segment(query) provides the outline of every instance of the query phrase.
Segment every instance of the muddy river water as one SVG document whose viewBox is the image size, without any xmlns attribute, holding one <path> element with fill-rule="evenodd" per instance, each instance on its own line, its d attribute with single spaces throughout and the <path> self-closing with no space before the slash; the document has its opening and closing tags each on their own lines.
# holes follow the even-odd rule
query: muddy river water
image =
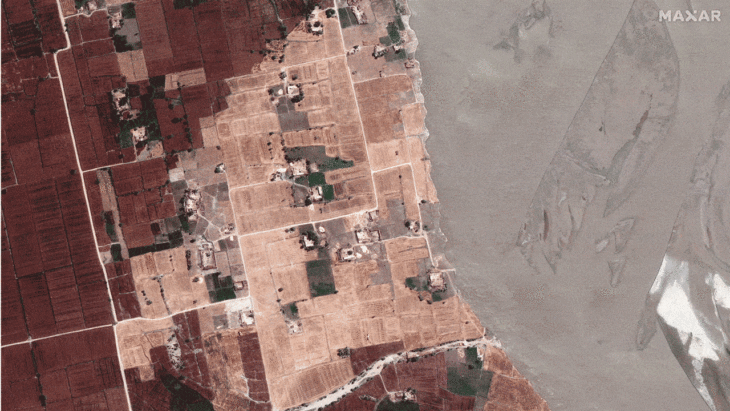
<svg viewBox="0 0 730 411">
<path fill-rule="evenodd" d="M 637 327 L 646 296 L 660 268 L 678 211 L 685 197 L 695 158 L 710 134 L 715 117 L 714 100 L 730 76 L 730 5 L 720 0 L 642 2 L 644 18 L 651 20 L 651 6 L 661 10 L 695 9 L 720 10 L 726 20 L 700 23 L 674 21 L 656 29 L 666 34 L 662 73 L 649 66 L 644 77 L 637 66 L 614 64 L 612 47 L 624 43 L 624 56 L 632 53 L 622 31 L 632 12 L 633 1 L 547 0 L 547 13 L 526 13 L 531 0 L 410 0 L 411 25 L 420 39 L 417 55 L 423 74 L 423 92 L 428 113 L 425 121 L 431 135 L 426 145 L 433 163 L 433 177 L 441 203 L 442 229 L 448 238 L 444 252 L 457 270 L 458 288 L 485 325 L 500 340 L 520 371 L 528 377 L 553 410 L 700 410 L 708 408 L 674 358 L 661 331 L 642 350 L 636 349 Z M 548 170 L 556 169 L 556 153 L 572 148 L 565 140 L 595 108 L 591 103 L 603 81 L 614 104 L 601 112 L 616 126 L 596 120 L 596 132 L 626 126 L 628 135 L 652 118 L 662 118 L 644 161 L 624 183 L 628 193 L 617 204 L 614 192 L 581 180 L 576 198 L 584 203 L 572 207 L 566 221 L 558 221 L 550 229 L 561 230 L 566 223 L 569 230 L 556 240 L 557 248 L 543 251 L 543 267 L 531 266 L 517 239 L 529 224 L 531 206 L 557 201 L 540 188 L 551 182 Z M 620 82 L 622 70 L 636 70 L 639 86 L 662 77 L 657 90 L 674 94 L 662 96 L 668 108 L 655 116 L 643 115 L 648 109 L 619 111 L 647 96 L 638 93 L 623 105 Z M 559 170 L 555 185 L 576 180 L 575 174 Z M 647 102 L 661 98 L 648 93 Z"/>
</svg>

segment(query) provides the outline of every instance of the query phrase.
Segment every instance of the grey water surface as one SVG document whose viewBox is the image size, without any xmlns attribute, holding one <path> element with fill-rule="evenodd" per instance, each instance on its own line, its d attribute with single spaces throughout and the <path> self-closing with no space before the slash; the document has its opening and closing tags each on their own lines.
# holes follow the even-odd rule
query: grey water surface
<svg viewBox="0 0 730 411">
<path fill-rule="evenodd" d="M 661 125 L 641 132 L 655 131 L 656 138 L 630 169 L 617 203 L 612 177 L 580 182 L 582 187 L 596 187 L 574 195 L 566 188 L 566 201 L 578 201 L 556 215 L 555 229 L 566 227 L 546 249 L 543 267 L 530 266 L 517 242 L 534 217 L 535 204 L 562 204 L 560 184 L 549 196 L 539 189 L 555 166 L 555 158 L 572 138 L 571 130 L 595 123 L 596 140 L 604 133 L 604 127 L 615 135 L 636 133 L 647 120 L 653 97 L 617 90 L 634 80 L 638 88 L 656 78 L 651 61 L 624 59 L 612 66 L 613 77 L 604 70 L 613 46 L 620 43 L 628 20 L 638 35 L 646 31 L 633 21 L 654 18 L 652 11 L 686 9 L 688 1 L 641 1 L 639 13 L 630 19 L 634 0 L 598 1 L 570 0 L 535 2 L 529 0 L 479 1 L 410 0 L 411 25 L 420 40 L 416 57 L 421 65 L 429 138 L 426 146 L 433 164 L 433 177 L 441 204 L 442 228 L 447 237 L 445 254 L 457 270 L 457 287 L 487 328 L 501 341 L 516 365 L 554 410 L 699 410 L 708 409 L 659 334 L 645 346 L 637 346 L 637 330 L 646 296 L 662 263 L 674 223 L 687 191 L 694 161 L 711 132 L 716 115 L 715 99 L 730 75 L 730 5 L 720 0 L 691 2 L 694 9 L 726 9 L 727 21 L 704 23 L 674 22 L 650 26 L 669 35 L 662 65 L 673 59 L 679 65 L 672 82 L 672 69 L 661 69 L 661 83 L 676 85 L 675 97 L 666 97 Z M 611 103 L 597 111 L 591 102 L 606 75 L 604 97 Z M 620 74 L 643 69 L 638 79 Z M 632 53 L 629 43 L 621 53 Z M 582 142 L 601 144 L 587 137 Z M 573 147 L 579 154 L 591 151 Z"/>
</svg>

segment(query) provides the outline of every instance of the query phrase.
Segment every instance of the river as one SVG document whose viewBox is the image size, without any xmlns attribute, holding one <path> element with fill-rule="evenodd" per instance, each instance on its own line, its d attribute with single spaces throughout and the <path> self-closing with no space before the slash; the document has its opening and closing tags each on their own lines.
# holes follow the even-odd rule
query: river
<svg viewBox="0 0 730 411">
<path fill-rule="evenodd" d="M 661 332 L 641 351 L 636 348 L 636 330 L 645 298 L 661 264 L 678 210 L 685 196 L 694 159 L 711 131 L 714 98 L 730 75 L 730 48 L 719 39 L 730 38 L 730 23 L 714 23 L 698 26 L 671 22 L 669 29 L 681 67 L 681 84 L 674 123 L 630 198 L 607 219 L 601 207 L 587 207 L 580 230 L 562 255 L 555 273 L 537 274 L 525 261 L 516 242 L 529 206 L 544 175 L 631 8 L 632 0 L 602 1 L 569 0 L 548 2 L 551 16 L 536 22 L 519 36 L 519 49 L 494 46 L 512 38 L 509 31 L 530 0 L 479 1 L 410 0 L 411 25 L 420 40 L 416 57 L 421 65 L 429 138 L 426 145 L 433 164 L 432 176 L 441 202 L 442 229 L 447 237 L 446 255 L 457 270 L 457 285 L 480 319 L 502 343 L 516 365 L 555 410 L 697 410 L 708 409 L 673 356 Z M 608 265 L 613 249 L 596 253 L 596 243 L 620 220 L 630 218 L 636 222 L 622 256 L 626 262 L 621 283 L 612 288 Z M 662 1 L 660 9 L 686 8 L 686 1 Z M 720 0 L 703 2 L 702 8 L 723 8 Z M 599 191 L 593 203 L 606 203 L 606 194 Z"/>
</svg>

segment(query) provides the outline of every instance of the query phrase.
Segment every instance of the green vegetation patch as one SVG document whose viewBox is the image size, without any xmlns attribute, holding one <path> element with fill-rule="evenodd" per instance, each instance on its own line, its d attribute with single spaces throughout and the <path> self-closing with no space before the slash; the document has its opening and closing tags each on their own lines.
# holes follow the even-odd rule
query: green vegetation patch
<svg viewBox="0 0 730 411">
<path fill-rule="evenodd" d="M 302 176 L 298 177 L 294 180 L 296 184 L 302 185 L 304 186 L 308 186 L 308 176 L 304 175 L 306 176 Z"/>
<path fill-rule="evenodd" d="M 138 50 L 142 48 L 141 43 L 128 43 L 127 36 L 123 35 L 119 35 L 115 33 L 112 38 L 114 43 L 115 51 L 118 53 L 122 53 L 128 51 Z"/>
<path fill-rule="evenodd" d="M 165 243 L 154 244 L 147 246 L 132 248 L 128 250 L 130 258 L 133 257 L 149 253 L 167 250 L 172 248 L 170 242 L 163 242 Z"/>
<path fill-rule="evenodd" d="M 112 223 L 106 222 L 105 225 L 105 230 L 111 241 L 118 241 L 115 229 L 115 225 Z"/>
<path fill-rule="evenodd" d="M 309 174 L 308 179 L 308 183 L 309 187 L 313 187 L 326 184 L 325 175 L 321 172 L 317 172 Z"/>
<path fill-rule="evenodd" d="M 221 273 L 214 273 L 206 277 L 206 284 L 211 302 L 217 302 L 234 299 L 236 298 L 232 277 L 229 276 L 225 277 L 221 277 Z"/>
<path fill-rule="evenodd" d="M 188 217 L 184 214 L 180 214 L 178 218 L 179 218 L 181 226 L 181 229 L 189 234 L 192 234 L 193 230 L 191 227 Z"/>
<path fill-rule="evenodd" d="M 170 241 L 170 248 L 176 248 L 183 245 L 184 241 L 183 235 L 181 231 L 177 230 L 172 232 L 168 235 L 169 243 Z"/>
<path fill-rule="evenodd" d="M 392 402 L 389 398 L 386 398 L 377 406 L 376 411 L 419 411 L 420 407 L 418 403 L 413 402 L 409 401 Z"/>
<path fill-rule="evenodd" d="M 405 285 L 410 289 L 417 292 L 426 292 L 430 294 L 430 301 L 437 302 L 445 300 L 455 295 L 455 294 L 451 286 L 447 283 L 446 288 L 442 291 L 430 291 L 428 275 L 427 273 L 422 273 L 417 276 L 409 277 L 405 279 Z"/>
<path fill-rule="evenodd" d="M 120 23 L 120 27 L 115 28 L 111 30 L 112 38 L 116 53 L 121 53 L 129 51 L 142 49 L 142 44 L 139 35 L 139 28 L 136 19 L 135 3 L 126 3 L 121 6 L 122 19 Z"/>
<path fill-rule="evenodd" d="M 337 291 L 334 284 L 323 283 L 319 284 L 316 284 L 311 287 L 312 298 L 326 295 L 335 294 Z"/>
<path fill-rule="evenodd" d="M 214 302 L 229 300 L 234 299 L 236 298 L 234 289 L 232 288 L 223 288 L 225 289 L 216 290 L 215 294 L 214 299 L 212 297 L 211 301 L 216 301 Z"/>
<path fill-rule="evenodd" d="M 470 347 L 466 349 L 466 361 L 467 367 L 475 369 L 481 369 L 483 366 L 483 362 L 478 355 L 478 351 L 477 347 Z"/>
<path fill-rule="evenodd" d="M 136 18 L 136 16 L 135 3 L 126 3 L 121 5 L 122 17 L 125 19 L 132 19 Z"/>
<path fill-rule="evenodd" d="M 334 186 L 327 184 L 326 184 L 322 186 L 323 194 L 323 198 L 326 202 L 331 201 L 333 201 L 335 198 L 334 190 Z"/>
<path fill-rule="evenodd" d="M 123 260 L 121 252 L 121 245 L 119 244 L 112 244 L 111 247 L 111 254 L 114 262 L 119 262 Z"/>
<path fill-rule="evenodd" d="M 136 128 L 141 127 L 146 127 L 147 137 L 147 141 L 161 140 L 162 138 L 153 99 L 164 99 L 164 91 L 160 92 L 158 88 L 154 87 L 153 92 L 141 96 L 142 107 L 137 118 L 127 120 L 119 119 L 120 132 L 119 135 L 119 143 L 121 148 L 133 147 L 134 143 L 131 131 Z M 164 76 L 159 76 L 163 78 L 163 91 L 164 89 Z"/>
<path fill-rule="evenodd" d="M 400 34 L 399 25 L 394 22 L 390 22 L 387 26 L 388 37 L 389 37 L 392 44 L 398 44 L 401 42 L 401 38 Z M 401 27 L 403 25 L 402 20 L 400 23 Z"/>
<path fill-rule="evenodd" d="M 322 186 L 323 194 L 324 201 L 333 201 L 335 197 L 334 187 L 326 183 L 324 172 L 339 169 L 354 167 L 354 161 L 344 160 L 337 157 L 331 157 L 327 156 L 325 146 L 318 145 L 316 146 L 309 146 L 284 148 L 286 161 L 291 162 L 304 159 L 310 164 L 314 164 L 318 167 L 319 171 L 305 176 L 298 177 L 293 181 L 297 184 L 310 187 Z"/>
<path fill-rule="evenodd" d="M 189 404 L 187 406 L 187 411 L 214 411 L 215 408 L 213 406 L 210 402 L 206 400 L 207 401 L 202 401 L 197 403 Z"/>
<path fill-rule="evenodd" d="M 459 374 L 455 369 L 449 368 L 447 374 L 447 389 L 452 393 L 460 395 L 473 397 L 477 395 L 477 390 L 473 383 L 470 379 Z"/>
<path fill-rule="evenodd" d="M 388 23 L 387 27 L 386 27 L 388 35 L 379 38 L 380 43 L 387 47 L 394 45 L 399 45 L 402 43 L 402 39 L 400 35 L 400 31 L 405 29 L 405 25 L 399 15 L 395 21 Z M 398 59 L 397 57 L 391 57 L 389 60 L 386 53 L 386 60 L 390 61 Z M 392 54 L 398 54 L 397 52 Z"/>
<path fill-rule="evenodd" d="M 323 171 L 328 171 L 345 168 L 354 167 L 354 161 L 343 160 L 338 157 L 332 158 L 328 157 L 328 158 L 321 162 L 322 163 L 317 163 L 319 167 L 320 171 L 325 172 Z"/>
<path fill-rule="evenodd" d="M 307 262 L 306 267 L 307 276 L 310 287 L 310 293 L 312 298 L 325 295 L 333 294 L 337 292 L 335 285 L 330 259 L 321 259 Z"/>
<path fill-rule="evenodd" d="M 282 313 L 286 319 L 293 320 L 298 320 L 299 318 L 299 311 L 297 306 L 295 302 L 282 306 L 281 311 L 282 309 Z"/>
<path fill-rule="evenodd" d="M 300 236 L 303 236 L 314 243 L 316 245 L 314 247 L 307 249 L 303 239 L 300 239 L 300 243 L 302 247 L 308 250 L 315 248 L 319 248 L 320 237 L 314 228 L 313 224 L 307 224 L 299 227 L 299 232 Z"/>
<path fill-rule="evenodd" d="M 317 234 L 313 224 L 306 224 L 301 226 L 297 227 L 298 233 L 301 235 L 313 236 L 310 238 L 319 238 Z"/>
<path fill-rule="evenodd" d="M 111 241 L 112 242 L 118 242 L 117 234 L 116 234 L 113 214 L 111 211 L 102 212 L 102 218 L 105 224 L 105 230 Z"/>
<path fill-rule="evenodd" d="M 149 80 L 150 86 L 155 90 L 161 89 L 164 90 L 165 84 L 165 75 L 160 75 L 158 76 L 150 77 Z"/>
<path fill-rule="evenodd" d="M 423 291 L 427 291 L 428 289 L 427 284 L 427 280 L 423 277 L 419 276 L 410 277 L 406 278 L 405 283 L 406 286 L 411 289 L 418 292 Z"/>
<path fill-rule="evenodd" d="M 200 4 L 207 2 L 207 0 L 174 0 L 173 3 L 174 9 L 193 8 L 199 5 Z"/>
<path fill-rule="evenodd" d="M 284 147 L 286 161 L 290 162 L 304 159 L 312 163 L 316 164 L 320 172 L 324 172 L 339 169 L 353 167 L 354 163 L 353 161 L 343 160 L 338 157 L 329 157 L 326 153 L 326 147 L 323 145 L 318 145 L 314 146 L 290 147 Z"/>
<path fill-rule="evenodd" d="M 166 390 L 171 393 L 171 400 L 170 409 L 182 411 L 214 411 L 213 405 L 204 397 L 194 389 L 182 383 L 176 378 L 169 374 L 164 374 L 159 378 Z"/>
<path fill-rule="evenodd" d="M 159 124 L 155 112 L 142 112 L 138 118 L 131 120 L 124 120 L 120 122 L 120 127 L 119 142 L 122 149 L 130 147 L 134 145 L 132 134 L 132 130 L 139 127 L 145 127 L 148 135 L 148 140 L 157 140 L 161 139 Z"/>
<path fill-rule="evenodd" d="M 402 15 L 406 14 L 406 9 L 401 0 L 393 0 L 394 7 L 396 12 L 398 15 Z"/>
<path fill-rule="evenodd" d="M 481 369 L 481 363 L 476 356 L 476 351 L 470 353 L 468 349 L 466 362 L 452 363 L 448 364 L 447 369 L 447 390 L 458 395 L 487 398 L 492 380 L 493 372 Z"/>
<path fill-rule="evenodd" d="M 343 8 L 338 8 L 338 11 L 341 27 L 343 29 L 357 24 L 357 19 L 352 11 L 348 6 Z"/>
</svg>

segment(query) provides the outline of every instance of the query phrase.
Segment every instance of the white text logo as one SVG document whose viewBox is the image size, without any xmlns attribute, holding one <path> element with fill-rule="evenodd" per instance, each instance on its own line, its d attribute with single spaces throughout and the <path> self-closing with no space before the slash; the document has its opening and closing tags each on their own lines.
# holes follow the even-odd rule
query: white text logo
<svg viewBox="0 0 730 411">
<path fill-rule="evenodd" d="M 721 21 L 721 10 L 700 10 L 702 11 L 694 10 L 678 10 L 674 11 L 670 10 L 661 10 L 659 13 L 659 21 L 676 22 L 710 22 Z"/>
</svg>

